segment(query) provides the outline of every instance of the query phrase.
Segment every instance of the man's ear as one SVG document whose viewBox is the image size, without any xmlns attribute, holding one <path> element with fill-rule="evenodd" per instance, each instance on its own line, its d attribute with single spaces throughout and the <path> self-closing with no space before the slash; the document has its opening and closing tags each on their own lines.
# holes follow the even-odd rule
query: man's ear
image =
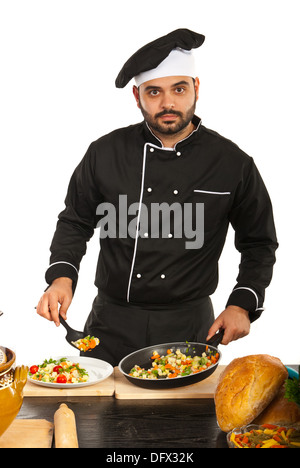
<svg viewBox="0 0 300 468">
<path fill-rule="evenodd" d="M 133 94 L 135 98 L 137 105 L 138 108 L 140 108 L 139 90 L 138 90 L 137 86 L 134 85 L 133 88 Z"/>
<path fill-rule="evenodd" d="M 200 82 L 198 76 L 197 78 L 196 76 L 195 81 L 194 87 L 195 86 L 196 99 L 197 101 L 199 96 L 199 92 Z"/>
</svg>

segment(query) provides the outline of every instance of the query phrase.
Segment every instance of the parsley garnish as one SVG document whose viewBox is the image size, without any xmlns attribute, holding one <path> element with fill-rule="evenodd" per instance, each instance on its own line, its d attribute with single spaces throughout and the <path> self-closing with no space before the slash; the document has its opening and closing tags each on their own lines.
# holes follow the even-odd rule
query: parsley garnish
<svg viewBox="0 0 300 468">
<path fill-rule="evenodd" d="M 288 378 L 285 383 L 285 395 L 284 395 L 286 399 L 292 402 L 294 402 L 300 406 L 300 384 L 299 375 L 297 379 L 296 377 L 293 378 Z M 300 365 L 299 367 L 299 373 L 300 375 Z"/>
</svg>

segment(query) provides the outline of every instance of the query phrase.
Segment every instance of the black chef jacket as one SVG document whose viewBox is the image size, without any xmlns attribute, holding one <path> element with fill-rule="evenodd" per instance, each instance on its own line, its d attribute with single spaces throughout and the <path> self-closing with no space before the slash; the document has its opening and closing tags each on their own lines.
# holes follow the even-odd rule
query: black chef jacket
<svg viewBox="0 0 300 468">
<path fill-rule="evenodd" d="M 195 130 L 172 149 L 164 147 L 145 122 L 116 130 L 102 137 L 90 145 L 84 157 L 72 175 L 65 202 L 66 207 L 60 214 L 51 246 L 50 265 L 46 273 L 46 281 L 50 284 L 57 277 L 71 277 L 75 290 L 81 260 L 86 251 L 86 243 L 104 218 L 104 214 L 99 215 L 99 208 L 105 202 L 115 207 L 117 224 L 120 207 L 120 195 L 126 196 L 128 207 L 135 202 L 137 209 L 135 215 L 128 216 L 128 222 L 137 222 L 142 205 L 151 210 L 151 204 L 176 203 L 194 205 L 204 203 L 204 234 L 203 245 L 196 249 L 186 248 L 187 238 L 173 236 L 171 224 L 169 236 L 152 236 L 138 228 L 135 236 L 118 235 L 118 225 L 115 236 L 101 238 L 95 283 L 100 292 L 118 301 L 134 304 L 177 304 L 199 300 L 214 293 L 218 282 L 218 261 L 224 245 L 229 224 L 235 229 L 235 246 L 241 254 L 237 283 L 230 294 L 227 304 L 239 306 L 249 311 L 251 322 L 259 317 L 263 308 L 265 290 L 271 280 L 277 242 L 270 199 L 262 179 L 251 157 L 244 153 L 237 145 L 204 126 L 198 117 L 194 115 Z"/>
</svg>

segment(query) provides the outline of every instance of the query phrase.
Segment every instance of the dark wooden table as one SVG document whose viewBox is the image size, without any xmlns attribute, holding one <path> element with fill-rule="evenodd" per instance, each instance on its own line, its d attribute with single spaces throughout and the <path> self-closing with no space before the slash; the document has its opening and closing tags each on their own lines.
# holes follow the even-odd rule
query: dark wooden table
<svg viewBox="0 0 300 468">
<path fill-rule="evenodd" d="M 46 419 L 53 422 L 54 414 L 61 403 L 66 403 L 75 414 L 76 419 L 78 440 L 80 448 L 131 449 L 139 449 L 146 448 L 155 453 L 155 449 L 166 451 L 173 449 L 179 451 L 186 450 L 194 453 L 201 448 L 227 448 L 226 435 L 219 429 L 216 419 L 214 401 L 210 399 L 164 400 L 119 400 L 112 397 L 26 397 L 18 417 L 24 419 Z"/>
<path fill-rule="evenodd" d="M 152 461 L 157 462 L 160 453 L 165 454 L 173 453 L 173 459 L 164 459 L 160 461 L 175 461 L 176 453 L 193 454 L 192 462 L 204 461 L 200 452 L 200 448 L 228 448 L 226 440 L 226 434 L 219 429 L 216 418 L 214 400 L 210 399 L 130 400 L 122 400 L 110 397 L 26 397 L 17 418 L 26 419 L 44 419 L 53 422 L 55 412 L 59 407 L 61 403 L 66 403 L 71 410 L 75 413 L 79 448 L 103 448 L 105 461 L 107 456 L 115 456 L 127 450 L 128 454 L 133 453 L 144 453 L 144 449 L 148 449 L 147 462 L 153 456 Z M 297 371 L 299 366 L 288 365 Z M 186 462 L 192 461 L 186 458 Z"/>
</svg>

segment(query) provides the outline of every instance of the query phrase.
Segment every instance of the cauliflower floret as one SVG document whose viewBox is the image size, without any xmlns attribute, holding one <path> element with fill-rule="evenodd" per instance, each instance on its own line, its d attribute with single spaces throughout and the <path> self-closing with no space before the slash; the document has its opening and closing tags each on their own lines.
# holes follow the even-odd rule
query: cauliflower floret
<svg viewBox="0 0 300 468">
<path fill-rule="evenodd" d="M 43 371 L 50 374 L 53 372 L 53 368 L 55 367 L 55 364 L 48 364 L 44 369 L 43 367 Z"/>
<path fill-rule="evenodd" d="M 79 374 L 77 370 L 76 369 L 71 372 L 72 378 L 78 379 L 79 378 Z"/>
<path fill-rule="evenodd" d="M 171 365 L 175 365 L 176 361 L 176 357 L 170 357 L 169 359 L 168 357 L 168 361 Z"/>
</svg>

